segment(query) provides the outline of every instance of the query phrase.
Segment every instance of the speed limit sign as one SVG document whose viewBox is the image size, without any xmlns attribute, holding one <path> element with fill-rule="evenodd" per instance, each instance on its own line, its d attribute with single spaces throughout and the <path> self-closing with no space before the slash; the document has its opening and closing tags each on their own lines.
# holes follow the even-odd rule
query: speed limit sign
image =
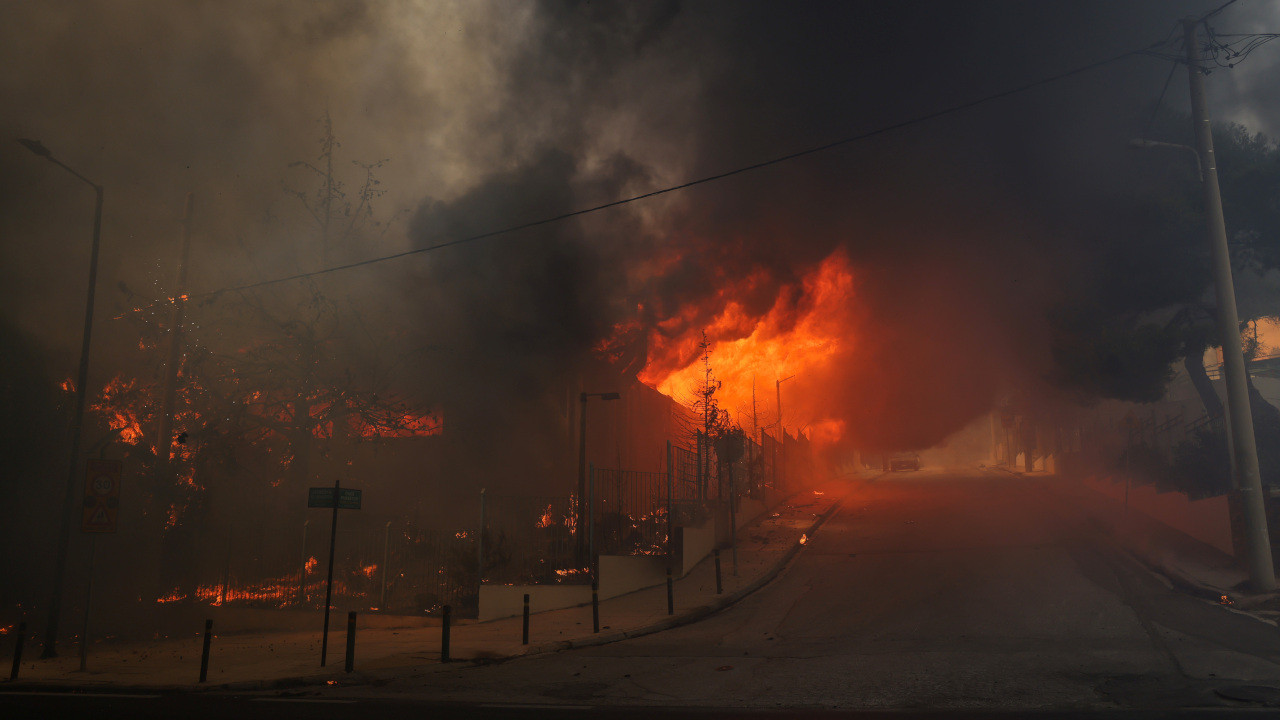
<svg viewBox="0 0 1280 720">
<path fill-rule="evenodd" d="M 82 531 L 88 533 L 116 533 L 122 471 L 122 462 L 118 460 L 96 459 L 88 459 L 86 469 L 86 479 L 82 520 Z"/>
</svg>

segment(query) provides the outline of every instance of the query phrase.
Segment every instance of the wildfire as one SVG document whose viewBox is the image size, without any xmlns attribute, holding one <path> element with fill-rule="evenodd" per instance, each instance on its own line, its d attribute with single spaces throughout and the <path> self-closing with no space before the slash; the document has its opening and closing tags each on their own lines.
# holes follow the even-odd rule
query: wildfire
<svg viewBox="0 0 1280 720">
<path fill-rule="evenodd" d="M 809 539 L 807 535 L 808 534 L 802 534 L 799 540 L 800 545 L 805 545 L 808 543 Z"/>
<path fill-rule="evenodd" d="M 304 565 L 305 572 L 309 574 L 314 572 L 315 568 L 318 564 L 317 560 L 314 556 L 310 556 Z"/>
<path fill-rule="evenodd" d="M 685 307 L 678 315 L 662 322 L 651 334 L 649 359 L 638 379 L 679 400 L 690 403 L 704 379 L 704 368 L 697 347 L 704 329 L 708 336 L 711 368 L 722 385 L 717 395 L 720 407 L 750 419 L 753 389 L 757 390 L 757 411 L 762 425 L 775 422 L 773 381 L 791 376 L 812 379 L 831 373 L 841 351 L 845 351 L 858 324 L 852 308 L 855 287 L 853 269 L 842 251 L 829 256 L 789 291 L 780 292 L 770 309 L 761 316 L 747 311 L 746 299 L 759 292 L 765 278 L 755 274 L 718 293 L 713 301 L 720 304 L 707 323 L 698 320 L 707 316 L 706 308 Z M 812 439 L 833 443 L 844 435 L 844 421 L 822 416 L 818 398 L 796 397 L 801 387 L 787 387 L 782 391 L 789 396 L 786 425 L 807 425 Z"/>
<path fill-rule="evenodd" d="M 370 564 L 361 568 L 361 572 L 366 578 L 373 579 L 375 576 L 378 568 L 378 564 Z"/>
<path fill-rule="evenodd" d="M 130 445 L 137 445 L 144 436 L 137 410 L 122 399 L 137 390 L 138 380 L 126 380 L 120 376 L 115 376 L 103 389 L 100 401 L 94 403 L 91 407 L 93 411 L 105 414 L 109 428 L 119 432 L 120 440 Z"/>
<path fill-rule="evenodd" d="M 535 526 L 539 528 L 548 528 L 554 524 L 554 516 L 552 511 L 552 507 L 549 503 L 545 511 L 541 516 Z"/>
</svg>

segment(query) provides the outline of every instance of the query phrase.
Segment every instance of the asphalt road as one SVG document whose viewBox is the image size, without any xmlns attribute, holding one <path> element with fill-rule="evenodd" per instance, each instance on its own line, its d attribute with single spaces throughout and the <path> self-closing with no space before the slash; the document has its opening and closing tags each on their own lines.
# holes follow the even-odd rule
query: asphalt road
<svg viewBox="0 0 1280 720">
<path fill-rule="evenodd" d="M 93 701 L 96 717 L 112 717 L 109 707 L 130 708 L 119 717 L 165 717 L 160 708 L 179 702 L 191 717 L 410 717 L 571 717 L 739 717 L 748 710 L 787 717 L 875 717 L 888 710 L 907 711 L 892 717 L 1024 717 L 1029 710 L 1045 717 L 1222 717 L 1273 711 L 1280 702 L 1280 662 L 1280 634 L 1274 626 L 1174 590 L 1109 545 L 1108 537 L 1047 480 L 989 473 L 960 475 L 926 471 L 891 475 L 851 490 L 839 509 L 776 581 L 722 613 L 692 625 L 609 645 L 486 665 L 452 665 L 424 676 L 388 677 L 373 686 L 297 690 L 282 696 L 179 696 Z M 22 707 L 51 707 L 90 699 L 30 697 Z"/>
</svg>

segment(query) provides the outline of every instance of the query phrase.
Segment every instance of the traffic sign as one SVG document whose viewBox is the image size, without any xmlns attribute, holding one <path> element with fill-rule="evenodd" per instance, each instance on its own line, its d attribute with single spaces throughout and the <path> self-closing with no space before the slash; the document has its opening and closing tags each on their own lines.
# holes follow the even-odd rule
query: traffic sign
<svg viewBox="0 0 1280 720">
<path fill-rule="evenodd" d="M 82 532 L 91 533 L 112 533 L 117 531 L 117 520 L 122 472 L 122 462 L 118 460 L 96 459 L 88 459 L 86 466 L 86 479 L 82 517 Z"/>
<path fill-rule="evenodd" d="M 308 494 L 308 508 L 331 508 L 335 507 L 334 499 L 335 489 L 326 487 L 311 487 Z M 341 509 L 361 509 L 362 495 L 362 490 L 343 488 L 339 490 L 337 507 Z"/>
</svg>

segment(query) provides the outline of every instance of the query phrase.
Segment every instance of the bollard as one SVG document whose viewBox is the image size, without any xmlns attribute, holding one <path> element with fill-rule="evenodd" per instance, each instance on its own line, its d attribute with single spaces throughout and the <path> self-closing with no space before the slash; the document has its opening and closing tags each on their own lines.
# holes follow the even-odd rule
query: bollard
<svg viewBox="0 0 1280 720">
<path fill-rule="evenodd" d="M 592 585 L 592 607 L 593 629 L 593 633 L 600 633 L 599 607 L 599 602 L 598 581 L 593 578 Z"/>
<path fill-rule="evenodd" d="M 23 649 L 25 640 L 26 628 L 26 621 L 20 621 L 18 625 L 16 641 L 13 660 L 10 677 L 10 681 L 15 681 L 18 677 Z"/>
<path fill-rule="evenodd" d="M 667 607 L 668 615 L 674 615 L 674 608 L 673 585 L 672 570 L 669 564 L 666 571 L 667 597 Z"/>
<path fill-rule="evenodd" d="M 523 596 L 523 613 L 522 636 L 522 645 L 528 645 L 529 641 L 529 623 L 530 601 L 530 595 L 526 593 Z"/>
<path fill-rule="evenodd" d="M 444 605 L 442 612 L 441 651 L 441 662 L 446 663 L 450 662 L 450 638 L 451 614 L 452 610 L 450 605 Z"/>
<path fill-rule="evenodd" d="M 205 623 L 199 680 L 200 684 L 206 682 L 208 671 L 212 632 L 213 619 L 206 619 Z"/>
<path fill-rule="evenodd" d="M 720 551 L 718 548 L 714 550 L 714 560 L 716 589 L 716 594 L 722 594 L 723 590 L 722 585 L 721 562 Z"/>
<path fill-rule="evenodd" d="M 349 673 L 353 671 L 355 650 L 356 622 L 357 613 L 351 610 L 348 615 L 346 646 L 345 671 Z"/>
</svg>

